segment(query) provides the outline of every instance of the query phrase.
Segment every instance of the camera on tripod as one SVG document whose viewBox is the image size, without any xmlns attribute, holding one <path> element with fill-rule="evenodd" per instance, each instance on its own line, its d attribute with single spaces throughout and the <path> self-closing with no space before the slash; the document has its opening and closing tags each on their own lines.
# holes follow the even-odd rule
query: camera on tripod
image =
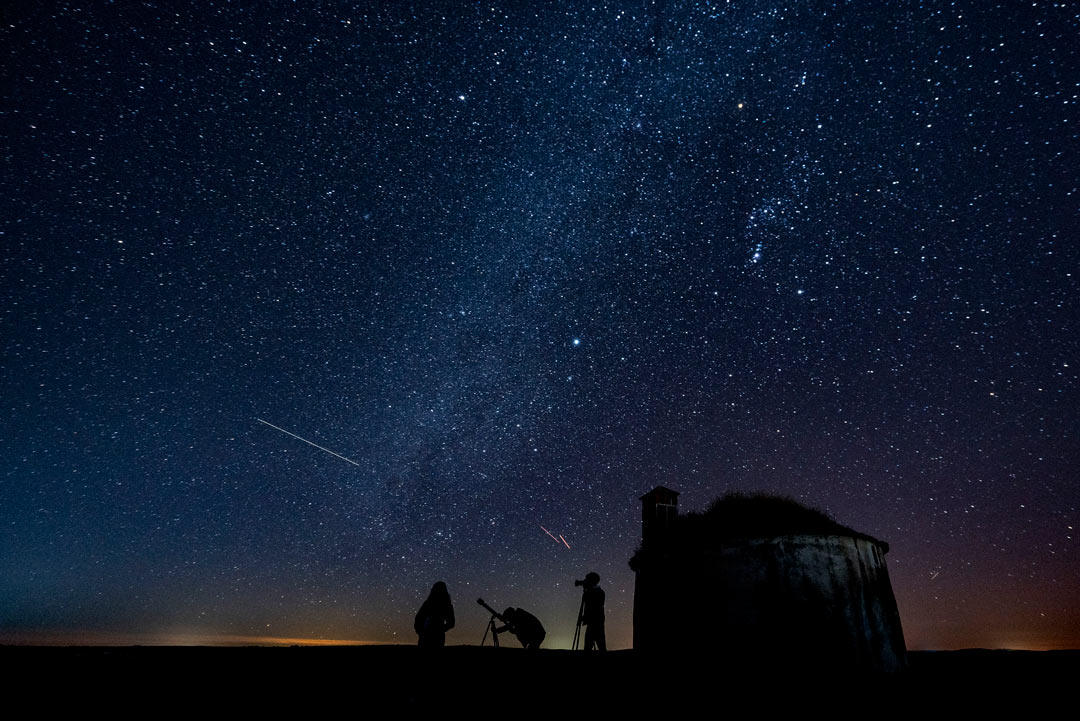
<svg viewBox="0 0 1080 721">
<path fill-rule="evenodd" d="M 600 577 L 596 572 L 589 572 L 583 580 L 574 580 L 574 587 L 581 587 L 590 588 L 599 583 Z"/>
</svg>

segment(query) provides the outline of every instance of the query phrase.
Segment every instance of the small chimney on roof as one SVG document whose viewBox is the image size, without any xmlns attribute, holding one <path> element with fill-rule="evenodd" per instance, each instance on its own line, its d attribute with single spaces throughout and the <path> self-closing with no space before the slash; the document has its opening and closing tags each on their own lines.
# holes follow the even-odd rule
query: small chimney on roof
<svg viewBox="0 0 1080 721">
<path fill-rule="evenodd" d="M 680 493 L 658 485 L 640 498 L 642 502 L 642 548 L 646 547 L 656 539 L 665 535 L 674 524 L 677 514 L 677 498 Z"/>
</svg>

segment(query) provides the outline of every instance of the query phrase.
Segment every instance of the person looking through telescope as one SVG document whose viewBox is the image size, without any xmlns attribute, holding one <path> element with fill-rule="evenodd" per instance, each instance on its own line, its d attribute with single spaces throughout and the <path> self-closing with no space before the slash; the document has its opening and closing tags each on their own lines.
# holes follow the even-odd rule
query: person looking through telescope
<svg viewBox="0 0 1080 721">
<path fill-rule="evenodd" d="M 498 634 L 508 631 L 515 635 L 525 649 L 538 649 L 546 636 L 546 632 L 540 621 L 534 616 L 523 609 L 510 607 L 500 614 L 487 604 L 481 598 L 476 601 L 491 614 L 488 629 L 493 631 L 494 645 L 498 646 Z M 503 627 L 496 627 L 495 618 L 503 623 Z M 485 631 L 485 640 L 488 631 Z"/>
<path fill-rule="evenodd" d="M 510 607 L 500 615 L 505 624 L 503 627 L 495 629 L 496 634 L 507 630 L 515 635 L 525 649 L 538 649 L 546 636 L 546 632 L 539 620 L 534 616 L 523 609 Z"/>
</svg>

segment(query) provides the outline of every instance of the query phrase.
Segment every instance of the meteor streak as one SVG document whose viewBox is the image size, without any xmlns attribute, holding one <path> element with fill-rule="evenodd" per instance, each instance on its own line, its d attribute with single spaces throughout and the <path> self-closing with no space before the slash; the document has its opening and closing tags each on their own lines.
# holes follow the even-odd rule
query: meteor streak
<svg viewBox="0 0 1080 721">
<path fill-rule="evenodd" d="M 571 548 L 570 545 L 561 534 L 556 537 L 542 525 L 539 527 L 550 537 L 558 543 L 562 542 L 561 543 L 566 546 L 567 550 Z"/>
<path fill-rule="evenodd" d="M 360 464 L 348 458 L 308 440 L 277 426 L 259 418 L 254 418 L 259 422 L 271 427 L 293 437 L 343 460 L 360 468 Z"/>
</svg>

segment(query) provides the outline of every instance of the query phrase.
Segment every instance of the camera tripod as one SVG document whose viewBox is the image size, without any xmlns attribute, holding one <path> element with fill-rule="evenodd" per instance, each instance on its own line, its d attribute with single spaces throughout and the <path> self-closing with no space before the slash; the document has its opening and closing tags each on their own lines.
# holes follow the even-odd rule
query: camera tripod
<svg viewBox="0 0 1080 721">
<path fill-rule="evenodd" d="M 580 603 L 575 632 L 572 645 L 572 650 L 578 650 L 581 634 L 582 620 L 584 608 L 585 596 L 585 589 L 582 593 L 581 603 Z"/>
</svg>

